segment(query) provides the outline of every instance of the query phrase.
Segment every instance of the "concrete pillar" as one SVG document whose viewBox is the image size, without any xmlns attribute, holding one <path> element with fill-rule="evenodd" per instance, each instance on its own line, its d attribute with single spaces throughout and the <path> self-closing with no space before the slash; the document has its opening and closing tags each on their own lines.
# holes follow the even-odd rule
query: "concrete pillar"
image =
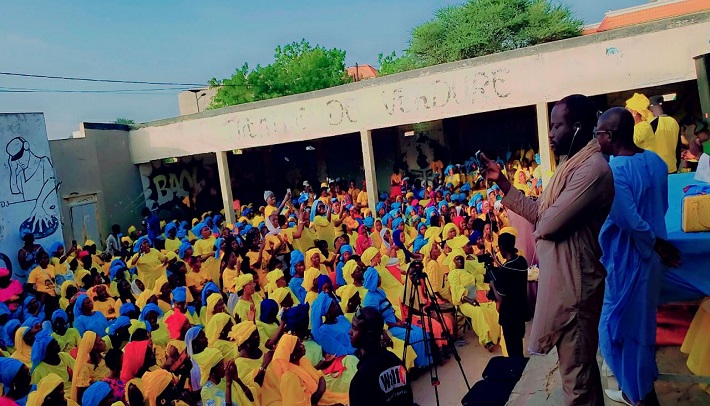
<svg viewBox="0 0 710 406">
<path fill-rule="evenodd" d="M 231 183 L 230 174 L 227 156 L 228 152 L 220 151 L 222 152 L 216 152 L 217 165 L 218 169 L 218 174 L 220 181 L 222 200 L 224 211 L 224 217 L 226 222 L 232 224 L 236 223 L 236 218 L 233 206 L 233 197 L 231 187 Z"/>
<path fill-rule="evenodd" d="M 537 115 L 538 141 L 539 141 L 539 152 L 541 160 L 543 186 L 547 185 L 556 166 L 554 155 L 551 149 L 549 139 L 549 131 L 550 127 L 548 111 L 546 102 L 536 103 Z"/>
<path fill-rule="evenodd" d="M 365 175 L 365 179 L 367 187 L 368 205 L 373 212 L 373 216 L 378 200 L 378 195 L 374 156 L 372 141 L 372 130 L 361 130 L 360 133 L 363 158 L 363 164 Z"/>
</svg>

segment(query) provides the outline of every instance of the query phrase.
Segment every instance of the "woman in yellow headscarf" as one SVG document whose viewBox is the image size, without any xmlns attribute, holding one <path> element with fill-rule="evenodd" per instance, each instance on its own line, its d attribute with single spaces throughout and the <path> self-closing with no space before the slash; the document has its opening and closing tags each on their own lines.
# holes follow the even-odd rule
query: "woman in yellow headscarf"
<svg viewBox="0 0 710 406">
<path fill-rule="evenodd" d="M 41 379 L 37 384 L 37 389 L 29 394 L 26 405 L 31 406 L 56 405 L 62 404 L 66 400 L 68 406 L 77 406 L 77 403 L 70 399 L 65 399 L 65 383 L 63 379 L 56 374 L 51 373 Z"/>
<path fill-rule="evenodd" d="M 255 275 L 249 274 L 245 274 L 235 278 L 235 292 L 240 298 L 236 304 L 233 311 L 235 316 L 239 318 L 239 321 L 254 321 L 260 316 L 260 305 L 263 299 L 261 295 L 255 291 L 256 283 L 254 280 Z"/>
<path fill-rule="evenodd" d="M 157 304 L 164 313 L 172 310 L 171 297 L 172 289 L 171 289 L 166 276 L 162 276 L 157 279 L 154 286 L 153 291 L 158 300 Z"/>
<path fill-rule="evenodd" d="M 144 236 L 139 238 L 136 244 L 140 251 L 134 255 L 130 262 L 130 266 L 135 266 L 137 271 L 137 277 L 144 283 L 146 290 L 152 290 L 157 279 L 165 273 L 165 266 L 167 262 L 167 257 L 152 247 L 151 240 Z"/>
<path fill-rule="evenodd" d="M 221 294 L 217 293 L 213 293 L 208 296 L 207 301 L 207 308 L 205 318 L 205 324 L 209 323 L 209 322 L 214 315 L 220 313 L 227 313 L 225 304 Z"/>
<path fill-rule="evenodd" d="M 31 358 L 32 346 L 25 341 L 25 337 L 27 337 L 30 332 L 28 327 L 19 327 L 15 332 L 15 350 L 11 357 L 22 362 L 29 368 L 31 367 Z"/>
<path fill-rule="evenodd" d="M 94 332 L 87 330 L 84 334 L 78 348 L 72 382 L 71 393 L 71 399 L 78 402 L 86 388 L 94 382 L 103 380 L 111 374 L 111 370 L 107 367 L 101 354 L 106 351 L 106 343 L 98 336 Z"/>
<path fill-rule="evenodd" d="M 230 252 L 223 258 L 222 265 L 223 269 L 221 277 L 222 279 L 222 289 L 225 294 L 234 293 L 232 290 L 234 283 L 235 278 L 240 275 L 240 262 L 238 257 L 235 252 Z"/>
<path fill-rule="evenodd" d="M 403 284 L 399 281 L 387 270 L 383 264 L 390 260 L 388 257 L 383 257 L 376 248 L 370 247 L 364 251 L 361 257 L 362 262 L 368 267 L 372 266 L 376 269 L 380 277 L 382 289 L 391 303 L 396 316 L 396 317 L 401 318 L 400 300 L 403 290 Z"/>
<path fill-rule="evenodd" d="M 322 275 L 318 269 L 311 267 L 305 271 L 302 286 L 306 291 L 305 302 L 310 305 L 314 302 L 318 295 L 317 286 L 317 278 Z"/>
<path fill-rule="evenodd" d="M 284 406 L 296 406 L 316 404 L 327 405 L 342 403 L 347 404 L 349 400 L 347 394 L 329 392 L 326 388 L 325 378 L 321 372 L 316 370 L 305 357 L 305 348 L 302 343 L 297 337 L 290 335 L 284 335 L 279 341 L 271 363 L 267 369 L 262 392 L 262 404 L 268 405 L 278 403 Z"/>
<path fill-rule="evenodd" d="M 163 369 L 155 369 L 157 370 L 146 372 L 143 376 L 143 385 L 145 394 L 150 406 L 155 406 L 169 404 L 176 400 L 174 396 L 175 396 L 176 391 L 168 390 L 175 385 L 174 380 L 174 376 L 170 372 Z"/>
<path fill-rule="evenodd" d="M 286 287 L 287 285 L 285 278 L 284 272 L 280 269 L 275 269 L 267 274 L 268 283 L 265 289 L 267 295 L 270 296 L 277 288 L 282 287 Z"/>
<path fill-rule="evenodd" d="M 222 380 L 225 374 L 224 361 L 224 357 L 220 351 L 214 348 L 207 348 L 202 352 L 193 356 L 193 361 L 199 366 L 201 379 L 200 384 L 202 388 L 200 391 L 200 395 L 203 405 L 221 405 L 226 403 L 227 399 L 231 400 L 231 385 L 227 386 Z M 222 389 L 226 386 L 227 389 Z"/>
<path fill-rule="evenodd" d="M 256 325 L 249 321 L 245 321 L 238 324 L 232 329 L 232 334 L 239 352 L 239 356 L 235 360 L 239 378 L 244 386 L 239 388 L 233 388 L 232 397 L 236 404 L 243 406 L 261 405 L 261 396 L 262 386 L 256 382 L 257 375 L 261 375 L 260 379 L 263 383 L 264 374 L 264 370 L 268 367 L 268 363 L 264 363 L 263 357 L 263 353 L 259 348 L 259 344 L 260 340 Z M 253 400 L 249 400 L 245 388 L 251 393 Z"/>
<path fill-rule="evenodd" d="M 59 305 L 61 309 L 66 311 L 69 306 L 69 302 L 70 298 L 66 297 L 68 288 L 73 286 L 76 290 L 76 285 L 74 281 L 67 280 L 62 283 L 60 290 L 61 294 L 59 300 Z"/>
<path fill-rule="evenodd" d="M 225 359 L 232 360 L 236 357 L 236 348 L 234 342 L 228 339 L 231 329 L 234 324 L 232 317 L 225 313 L 218 313 L 213 316 L 205 329 L 205 334 L 208 341 L 208 345 L 221 351 Z"/>
<path fill-rule="evenodd" d="M 328 275 L 328 271 L 326 267 L 323 263 L 326 259 L 325 257 L 318 248 L 312 248 L 305 252 L 305 265 L 307 270 L 310 268 L 314 268 L 318 270 L 320 274 L 324 275 Z"/>
<path fill-rule="evenodd" d="M 634 117 L 635 122 L 634 131 L 634 142 L 638 147 L 655 152 L 657 152 L 657 146 L 656 135 L 650 123 L 654 117 L 652 113 L 649 109 L 650 103 L 649 99 L 644 95 L 636 92 L 631 98 L 626 101 L 626 109 L 630 111 Z"/>
</svg>

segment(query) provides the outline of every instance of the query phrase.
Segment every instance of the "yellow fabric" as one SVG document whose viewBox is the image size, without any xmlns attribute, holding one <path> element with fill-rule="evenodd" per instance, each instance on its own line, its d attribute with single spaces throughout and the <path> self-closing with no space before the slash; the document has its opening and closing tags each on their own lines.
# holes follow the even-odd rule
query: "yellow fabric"
<svg viewBox="0 0 710 406">
<path fill-rule="evenodd" d="M 634 111 L 640 114 L 643 120 L 647 121 L 653 117 L 652 112 L 648 109 L 650 105 L 650 100 L 644 95 L 639 93 L 635 93 L 630 99 L 626 100 L 626 108 L 630 110 Z"/>
<path fill-rule="evenodd" d="M 199 239 L 195 242 L 193 250 L 195 256 L 200 256 L 208 254 L 213 255 L 214 253 L 214 246 L 216 239 L 213 235 L 206 239 Z"/>
<path fill-rule="evenodd" d="M 220 275 L 221 255 L 219 259 L 213 255 L 204 260 L 201 266 L 201 273 L 205 273 L 209 279 L 213 281 L 221 289 Z"/>
<path fill-rule="evenodd" d="M 448 223 L 443 227 L 442 238 L 448 240 L 450 231 L 455 231 L 456 236 L 454 237 L 459 236 L 459 231 L 457 226 L 453 223 Z"/>
<path fill-rule="evenodd" d="M 205 334 L 209 344 L 211 345 L 216 342 L 219 338 L 225 326 L 232 320 L 231 316 L 225 313 L 218 313 L 213 316 L 210 321 L 205 328 Z"/>
<path fill-rule="evenodd" d="M 12 355 L 11 358 L 18 360 L 24 363 L 28 368 L 31 367 L 31 351 L 32 347 L 26 344 L 22 338 L 29 327 L 21 327 L 16 330 L 15 335 L 15 351 Z"/>
<path fill-rule="evenodd" d="M 266 347 L 266 342 L 274 336 L 277 332 L 279 328 L 279 323 L 268 324 L 257 319 L 256 324 L 257 329 L 259 332 L 260 343 L 259 347 L 264 353 L 268 351 Z"/>
<path fill-rule="evenodd" d="M 214 344 L 210 346 L 217 349 L 221 352 L 224 359 L 230 361 L 234 360 L 238 356 L 236 345 L 233 341 L 224 340 L 219 338 Z"/>
<path fill-rule="evenodd" d="M 173 375 L 165 369 L 157 369 L 156 370 L 147 372 L 143 375 L 142 382 L 143 380 L 144 391 L 150 406 L 157 406 L 157 398 L 173 381 Z"/>
<path fill-rule="evenodd" d="M 234 314 L 239 317 L 240 321 L 244 321 L 248 320 L 248 314 L 253 307 L 255 320 L 259 318 L 261 309 L 261 303 L 263 299 L 258 292 L 251 295 L 251 302 L 242 297 L 237 303 L 234 308 Z"/>
<path fill-rule="evenodd" d="M 694 317 L 680 350 L 689 356 L 686 364 L 689 370 L 694 374 L 704 376 L 710 376 L 710 340 L 707 338 L 710 333 L 710 298 L 705 298 Z M 710 386 L 701 384 L 701 388 L 710 394 Z"/>
<path fill-rule="evenodd" d="M 89 361 L 89 355 L 94 347 L 97 335 L 91 331 L 86 331 L 83 335 L 77 351 L 77 355 L 75 363 L 75 375 L 79 374 L 76 372 L 82 371 L 85 366 Z M 73 379 L 72 382 L 70 399 L 79 402 L 78 395 L 78 389 L 79 379 Z"/>
<path fill-rule="evenodd" d="M 658 152 L 656 135 L 653 131 L 652 127 L 649 122 L 645 121 L 641 121 L 634 126 L 634 130 L 633 139 L 635 144 L 640 148 L 654 152 Z"/>
<path fill-rule="evenodd" d="M 329 251 L 334 249 L 335 231 L 331 222 L 324 216 L 316 215 L 313 222 L 312 226 L 314 227 L 316 234 L 319 240 L 323 240 L 327 242 Z"/>
<path fill-rule="evenodd" d="M 161 290 L 163 286 L 168 284 L 168 281 L 167 276 L 163 275 L 156 280 L 154 285 L 153 292 L 158 298 L 161 294 Z"/>
<path fill-rule="evenodd" d="M 179 239 L 175 238 L 176 239 L 165 238 L 165 248 L 168 253 L 173 252 L 177 252 L 179 248 L 182 243 Z"/>
<path fill-rule="evenodd" d="M 397 280 L 382 264 L 388 263 L 389 258 L 383 255 L 379 266 L 374 266 L 378 273 L 381 281 L 381 287 L 390 302 L 397 318 L 401 318 L 401 311 L 399 301 L 403 291 L 403 286 L 402 282 Z M 361 260 L 367 266 L 373 266 L 372 261 L 378 253 L 377 249 L 373 247 L 370 247 L 362 253 Z"/>
<path fill-rule="evenodd" d="M 242 357 L 238 357 L 235 361 L 239 377 L 243 384 L 249 388 L 254 398 L 254 402 L 249 401 L 242 389 L 233 383 L 232 396 L 234 403 L 240 406 L 247 406 L 260 405 L 262 387 L 253 380 L 262 364 L 262 359 L 250 359 Z"/>
<path fill-rule="evenodd" d="M 61 351 L 67 352 L 76 347 L 77 347 L 81 339 L 81 337 L 77 329 L 73 328 L 68 328 L 64 335 L 60 335 L 54 331 L 51 335 L 58 343 Z"/>
<path fill-rule="evenodd" d="M 74 358 L 69 354 L 61 351 L 59 354 L 60 361 L 58 365 L 51 365 L 44 362 L 39 363 L 32 373 L 32 378 L 31 383 L 39 385 L 39 382 L 48 376 L 53 375 L 59 376 L 64 382 L 70 382 L 71 380 L 68 369 L 74 370 L 75 364 Z"/>
<path fill-rule="evenodd" d="M 659 116 L 657 119 L 658 125 L 656 129 L 656 147 L 658 155 L 662 158 L 668 167 L 668 173 L 675 172 L 678 168 L 676 156 L 676 150 L 678 141 L 679 127 L 678 123 L 674 118 L 667 116 Z"/>
<path fill-rule="evenodd" d="M 480 303 L 480 306 L 474 306 L 468 303 L 459 304 L 459 309 L 471 322 L 472 328 L 478 337 L 480 345 L 484 345 L 489 342 L 497 343 L 500 338 L 500 326 L 498 323 L 498 313 L 495 306 L 495 302 Z"/>
<path fill-rule="evenodd" d="M 233 290 L 234 282 L 235 278 L 240 275 L 238 268 L 233 269 L 226 266 L 222 274 L 222 279 L 223 285 L 222 290 L 226 293 L 234 293 Z"/>
<path fill-rule="evenodd" d="M 143 283 L 148 291 L 149 290 L 153 289 L 156 280 L 165 273 L 165 267 L 161 262 L 166 258 L 163 254 L 153 248 L 151 248 L 149 252 L 140 256 L 136 262 L 137 276 Z M 132 263 L 133 259 L 140 254 L 135 254 L 130 263 Z"/>
<path fill-rule="evenodd" d="M 33 269 L 28 276 L 27 283 L 35 285 L 35 289 L 39 292 L 47 294 L 51 296 L 56 296 L 55 284 L 54 280 L 55 274 L 55 268 L 50 263 L 45 270 L 38 266 Z"/>
<path fill-rule="evenodd" d="M 462 249 L 469 241 L 467 237 L 462 235 L 460 235 L 456 237 L 456 238 L 448 240 L 445 244 L 452 249 Z"/>
<path fill-rule="evenodd" d="M 269 297 L 276 302 L 279 306 L 280 308 L 281 303 L 287 296 L 291 294 L 290 288 L 282 287 L 276 289 L 271 293 Z"/>
<path fill-rule="evenodd" d="M 266 293 L 270 295 L 274 291 L 279 287 L 275 284 L 280 278 L 284 278 L 284 272 L 280 269 L 275 269 L 267 274 L 268 283 L 266 287 Z"/>
<path fill-rule="evenodd" d="M 351 259 L 352 260 L 350 260 L 344 264 L 342 271 L 343 275 L 343 277 L 348 285 L 353 284 L 354 282 L 352 275 L 354 271 L 358 266 L 357 262 L 356 261 Z"/>
<path fill-rule="evenodd" d="M 319 238 L 312 229 L 308 227 L 304 227 L 300 238 L 294 239 L 294 247 L 302 252 L 306 252 L 315 245 L 315 240 Z"/>
<path fill-rule="evenodd" d="M 239 276 L 234 279 L 234 291 L 237 292 L 241 291 L 248 284 L 254 280 L 252 275 L 250 274 L 244 274 Z"/>
<path fill-rule="evenodd" d="M 320 257 L 320 263 L 319 270 L 321 274 L 327 274 L 327 271 L 323 263 L 326 259 L 319 249 L 315 248 L 312 248 L 305 252 L 304 259 L 305 257 L 304 263 L 307 269 L 313 267 L 313 262 L 312 260 L 316 255 Z"/>
<path fill-rule="evenodd" d="M 250 337 L 252 333 L 258 329 L 255 323 L 251 321 L 242 321 L 232 328 L 232 330 L 230 334 L 230 338 L 233 338 L 238 346 L 242 345 Z"/>
<path fill-rule="evenodd" d="M 29 395 L 26 405 L 29 406 L 42 406 L 46 397 L 54 391 L 57 387 L 66 381 L 56 374 L 50 373 L 42 378 L 37 384 L 36 390 Z"/>
<path fill-rule="evenodd" d="M 203 386 L 206 384 L 209 379 L 210 372 L 214 366 L 215 366 L 223 360 L 223 355 L 218 349 L 209 347 L 200 353 L 193 356 L 193 360 L 199 365 L 201 379 L 200 380 L 200 385 Z"/>
<path fill-rule="evenodd" d="M 213 316 L 215 314 L 214 309 L 216 305 L 222 298 L 221 294 L 217 293 L 213 293 L 208 296 L 207 301 L 207 308 L 205 320 L 205 323 L 209 323 L 210 320 Z"/>
<path fill-rule="evenodd" d="M 339 304 L 344 314 L 347 310 L 347 305 L 349 300 L 357 293 L 359 292 L 361 303 L 367 291 L 364 287 L 358 287 L 352 284 L 348 284 L 338 288 L 336 293 L 341 299 Z"/>
<path fill-rule="evenodd" d="M 320 270 L 312 267 L 309 267 L 304 273 L 304 277 L 303 279 L 302 286 L 307 292 L 311 292 L 315 285 L 315 279 L 322 274 Z"/>
<path fill-rule="evenodd" d="M 147 303 L 149 299 L 153 296 L 154 296 L 154 293 L 146 287 L 146 290 L 145 290 L 140 294 L 136 300 L 136 306 L 140 309 L 142 309 Z"/>
</svg>

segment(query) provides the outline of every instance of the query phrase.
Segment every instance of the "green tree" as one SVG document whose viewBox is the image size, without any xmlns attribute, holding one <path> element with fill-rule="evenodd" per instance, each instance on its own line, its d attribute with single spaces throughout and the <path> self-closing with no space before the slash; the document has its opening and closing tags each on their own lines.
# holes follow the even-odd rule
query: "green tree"
<svg viewBox="0 0 710 406">
<path fill-rule="evenodd" d="M 134 120 L 130 119 L 122 118 L 117 118 L 114 122 L 114 124 L 121 124 L 130 125 L 135 124 Z"/>
<path fill-rule="evenodd" d="M 581 35 L 583 22 L 573 16 L 569 8 L 561 4 L 554 4 L 548 0 L 470 0 L 466 3 L 458 6 L 443 7 L 436 12 L 433 19 L 414 28 L 409 48 L 398 58 L 394 53 L 379 60 L 382 67 L 384 61 L 385 69 L 380 69 L 382 74 L 394 73 L 416 68 L 466 59 L 568 38 Z"/>
<path fill-rule="evenodd" d="M 345 51 L 336 48 L 328 49 L 318 45 L 314 47 L 304 40 L 275 48 L 275 61 L 271 64 L 264 66 L 257 65 L 252 71 L 246 63 L 229 78 L 218 80 L 214 78 L 209 82 L 211 87 L 220 87 L 209 108 L 216 108 L 245 103 L 312 91 L 340 85 L 350 81 L 345 70 Z"/>
</svg>

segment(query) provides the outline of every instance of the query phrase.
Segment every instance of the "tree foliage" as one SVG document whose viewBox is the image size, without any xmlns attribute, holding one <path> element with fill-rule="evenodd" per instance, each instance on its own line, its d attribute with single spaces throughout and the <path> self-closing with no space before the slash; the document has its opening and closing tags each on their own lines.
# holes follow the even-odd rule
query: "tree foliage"
<svg viewBox="0 0 710 406">
<path fill-rule="evenodd" d="M 560 4 L 553 4 L 548 0 L 470 0 L 466 3 L 458 6 L 443 7 L 436 12 L 433 19 L 414 28 L 409 47 L 399 58 L 394 53 L 380 59 L 382 74 L 394 73 L 416 68 L 481 56 L 577 36 L 581 34 L 583 22 L 573 16 L 568 7 Z"/>
<path fill-rule="evenodd" d="M 122 118 L 118 117 L 114 122 L 114 124 L 123 124 L 128 125 L 135 124 L 134 120 L 130 119 Z"/>
<path fill-rule="evenodd" d="M 251 71 L 247 63 L 236 70 L 232 77 L 220 80 L 213 78 L 210 82 L 210 86 L 217 87 L 221 85 L 209 108 L 216 108 L 302 93 L 340 85 L 350 81 L 345 70 L 345 51 L 336 48 L 328 49 L 318 45 L 312 47 L 305 39 L 275 49 L 275 61 L 271 64 L 264 66 L 258 65 Z"/>
</svg>

